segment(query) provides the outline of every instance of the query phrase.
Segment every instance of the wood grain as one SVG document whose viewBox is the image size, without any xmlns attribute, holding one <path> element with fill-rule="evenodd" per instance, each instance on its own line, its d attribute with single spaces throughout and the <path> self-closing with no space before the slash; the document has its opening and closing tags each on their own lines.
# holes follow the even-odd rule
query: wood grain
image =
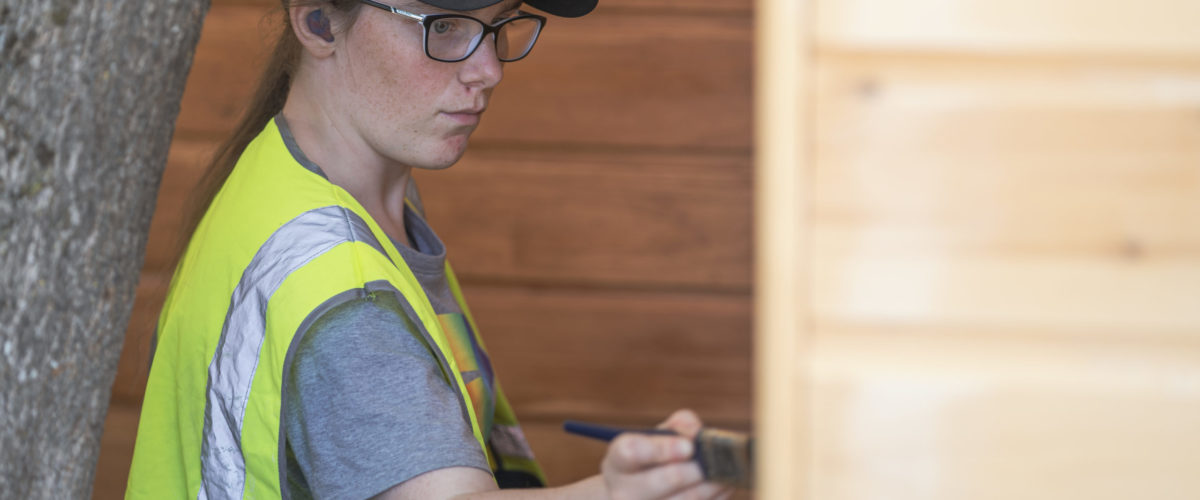
<svg viewBox="0 0 1200 500">
<path fill-rule="evenodd" d="M 638 292 L 527 288 L 471 285 L 464 290 L 509 397 L 522 416 L 574 418 L 575 414 L 620 421 L 661 419 L 678 408 L 691 408 L 708 420 L 720 423 L 749 421 L 750 405 L 750 305 L 747 297 Z"/>
<path fill-rule="evenodd" d="M 213 142 L 184 140 L 176 138 L 172 143 L 163 177 L 160 185 L 155 212 L 152 219 L 143 271 L 153 273 L 173 273 L 175 253 L 187 242 L 181 232 L 190 207 L 196 202 L 194 195 L 217 143 Z"/>
<path fill-rule="evenodd" d="M 985 0 L 892 2 L 854 0 L 815 2 L 816 34 L 798 42 L 784 29 L 759 39 L 764 52 L 811 43 L 816 57 L 793 69 L 782 55 L 759 71 L 791 77 L 781 119 L 766 120 L 778 107 L 760 107 L 758 162 L 781 173 L 804 167 L 801 160 L 780 161 L 782 145 L 799 144 L 812 167 L 800 180 L 779 183 L 760 173 L 758 221 L 791 221 L 769 227 L 759 243 L 793 243 L 782 261 L 760 258 L 755 323 L 773 325 L 755 335 L 764 359 L 796 359 L 759 372 L 759 422 L 791 418 L 786 445 L 801 452 L 770 480 L 780 488 L 772 498 L 888 499 L 1011 498 L 1194 498 L 1200 487 L 1190 465 L 1196 461 L 1200 415 L 1200 76 L 1200 38 L 1192 26 L 1200 4 L 1182 0 L 1094 2 Z M 779 303 L 790 304 L 801 319 L 781 328 Z M 774 286 L 800 274 L 796 268 L 813 270 L 800 287 Z M 779 189 L 807 203 L 789 207 Z M 765 8 L 783 10 L 794 2 L 763 2 Z M 760 77 L 759 97 L 776 96 Z"/>
<path fill-rule="evenodd" d="M 607 286 L 749 290 L 750 234 L 749 161 L 737 155 L 573 154 L 470 152 L 456 167 L 446 171 L 416 173 L 430 221 L 446 242 L 457 271 L 470 280 L 503 280 L 507 282 L 594 284 Z"/>
<path fill-rule="evenodd" d="M 223 139 L 230 133 L 246 107 L 271 49 L 282 27 L 282 14 L 276 3 L 247 2 L 243 3 L 215 3 L 208 13 L 185 89 L 176 126 L 176 137 L 194 138 L 198 136 L 210 139 Z"/>
<path fill-rule="evenodd" d="M 809 346 L 814 333 L 811 302 L 820 290 L 813 285 L 812 233 L 815 134 L 821 125 L 812 118 L 816 111 L 814 77 L 817 59 L 814 50 L 814 3 L 783 0 L 765 0 L 757 3 L 756 21 L 755 114 L 755 271 L 754 294 L 755 426 L 760 432 L 753 458 L 757 467 L 754 483 L 762 499 L 813 499 L 812 426 L 808 423 L 812 405 L 811 354 Z"/>
<path fill-rule="evenodd" d="M 748 150 L 750 145 L 750 19 L 746 17 L 697 17 L 599 13 L 573 22 L 569 29 L 548 30 L 528 60 L 507 66 L 505 82 L 497 91 L 476 138 L 491 143 L 556 143 L 562 145 L 609 145 Z"/>
<path fill-rule="evenodd" d="M 157 324 L 158 317 L 169 285 L 170 273 L 155 273 L 143 272 L 138 285 L 134 305 L 126 331 L 116 375 L 112 388 L 112 404 L 136 405 L 140 406 L 148 378 L 152 351 L 152 343 Z"/>
<path fill-rule="evenodd" d="M 1167 65 L 1114 66 L 1084 62 L 1015 64 L 961 59 L 865 58 L 830 59 L 820 72 L 814 231 L 816 266 L 814 305 L 819 321 L 1058 328 L 1065 332 L 1125 331 L 1129 334 L 1193 335 L 1200 323 L 1200 188 L 1200 67 Z"/>
<path fill-rule="evenodd" d="M 132 459 L 140 412 L 140 400 L 138 404 L 124 404 L 116 402 L 110 405 L 104 424 L 104 429 L 91 497 L 94 500 L 118 500 L 125 497 L 126 486 Z"/>
<path fill-rule="evenodd" d="M 1055 498 L 1119 499 L 1141 496 L 1168 499 L 1194 498 L 1200 491 L 1200 482 L 1190 468 L 1200 441 L 1195 422 L 1200 421 L 1200 341 L 1125 339 L 1081 342 L 1023 329 L 990 331 L 884 327 L 822 330 L 813 346 L 815 393 L 813 435 L 817 439 L 814 486 L 817 497 L 846 499 Z"/>
<path fill-rule="evenodd" d="M 1190 0 L 1122 0 L 1102 2 L 1079 0 L 967 0 L 955 2 L 936 0 L 916 0 L 899 3 L 882 0 L 825 0 L 817 3 L 817 39 L 820 46 L 889 51 L 940 51 L 964 53 L 1073 54 L 1099 56 L 1195 57 L 1200 55 L 1200 39 L 1192 22 L 1200 16 L 1200 4 Z"/>
</svg>

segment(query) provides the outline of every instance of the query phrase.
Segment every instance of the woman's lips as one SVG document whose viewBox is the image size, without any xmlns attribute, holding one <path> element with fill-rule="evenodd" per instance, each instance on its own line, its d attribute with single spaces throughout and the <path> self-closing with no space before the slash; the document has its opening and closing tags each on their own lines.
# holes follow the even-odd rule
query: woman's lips
<svg viewBox="0 0 1200 500">
<path fill-rule="evenodd" d="M 478 124 L 484 108 L 473 108 L 454 111 L 445 111 L 441 113 L 457 124 L 473 126 Z"/>
</svg>

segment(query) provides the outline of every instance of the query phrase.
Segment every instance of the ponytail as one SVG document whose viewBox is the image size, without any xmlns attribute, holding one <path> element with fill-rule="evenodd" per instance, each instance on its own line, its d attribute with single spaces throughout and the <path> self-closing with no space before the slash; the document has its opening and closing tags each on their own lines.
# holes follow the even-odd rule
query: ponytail
<svg viewBox="0 0 1200 500">
<path fill-rule="evenodd" d="M 181 229 L 170 260 L 173 269 L 181 258 L 194 232 L 220 189 L 231 173 L 245 149 L 274 117 L 281 112 L 287 99 L 298 64 L 302 48 L 294 33 L 288 12 L 289 5 L 308 3 L 323 3 L 301 0 L 284 0 L 282 11 L 284 22 L 273 52 L 261 76 L 249 106 L 236 126 L 232 135 L 216 149 L 182 216 Z M 346 23 L 344 29 L 348 29 L 355 19 L 358 7 L 357 0 L 324 0 L 345 15 Z"/>
</svg>

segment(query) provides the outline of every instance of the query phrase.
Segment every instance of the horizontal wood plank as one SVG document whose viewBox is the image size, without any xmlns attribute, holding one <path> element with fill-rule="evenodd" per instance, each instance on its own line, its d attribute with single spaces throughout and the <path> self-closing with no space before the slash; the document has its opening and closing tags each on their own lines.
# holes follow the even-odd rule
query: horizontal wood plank
<svg viewBox="0 0 1200 500">
<path fill-rule="evenodd" d="M 844 255 L 816 248 L 814 312 L 819 321 L 877 324 L 1053 329 L 1064 335 L 1102 335 L 1174 337 L 1195 337 L 1200 329 L 1200 262 L 1195 260 L 1124 263 L 1109 259 L 1014 257 L 977 257 L 949 254 L 919 257 L 887 256 L 883 246 L 872 249 L 877 255 Z"/>
<path fill-rule="evenodd" d="M 140 413 L 140 404 L 132 405 L 114 402 L 109 407 L 104 426 L 92 495 L 92 500 L 116 500 L 124 498 L 128 475 L 130 470 Z"/>
<path fill-rule="evenodd" d="M 506 80 L 497 90 L 474 140 L 503 145 L 516 143 L 749 150 L 750 144 L 750 20 L 748 14 L 729 17 L 652 14 L 622 11 L 610 14 L 601 12 L 576 20 L 563 20 L 561 31 L 549 27 L 528 59 L 506 66 Z M 269 7 L 252 5 L 216 5 L 209 14 L 183 100 L 177 130 L 186 136 L 220 137 L 228 133 L 242 113 L 279 26 L 269 15 Z"/>
<path fill-rule="evenodd" d="M 169 285 L 170 274 L 142 272 L 138 286 L 133 308 L 126 331 L 118 366 L 112 389 L 112 400 L 114 404 L 141 405 L 149 373 L 149 368 L 152 351 L 152 342 L 161 308 Z"/>
<path fill-rule="evenodd" d="M 1200 39 L 1192 22 L 1200 16 L 1200 4 L 1191 0 L 1123 0 L 1100 2 L 1079 0 L 968 0 L 953 2 L 938 0 L 912 0 L 904 2 L 881 0 L 823 0 L 816 5 L 816 27 L 818 44 L 825 48 L 967 52 L 974 53 L 1078 53 L 1095 55 L 1200 56 Z"/>
<path fill-rule="evenodd" d="M 727 18 L 654 15 L 603 15 L 599 13 L 574 22 L 569 31 L 547 31 L 529 59 L 507 66 L 505 81 L 496 91 L 492 103 L 475 139 L 499 143 L 525 143 L 592 144 L 692 148 L 726 148 L 746 150 L 750 147 L 750 117 L 751 25 L 748 15 Z"/>
<path fill-rule="evenodd" d="M 606 443 L 567 434 L 563 431 L 561 422 L 522 418 L 522 429 L 531 447 L 543 468 L 551 485 L 558 486 L 585 479 L 600 472 L 600 464 L 607 450 Z"/>
<path fill-rule="evenodd" d="M 555 283 L 584 283 L 639 287 L 658 286 L 748 290 L 750 269 L 750 160 L 741 156 L 620 155 L 511 153 L 483 152 L 469 154 L 451 170 L 416 173 L 431 223 L 446 241 L 452 261 L 465 279 Z"/>
<path fill-rule="evenodd" d="M 1184 335 L 1200 328 L 1200 165 L 1200 67 L 1164 65 L 1016 64 L 982 61 L 866 57 L 829 59 L 820 73 L 813 237 L 816 312 L 821 320 L 934 325 L 1021 325 L 1079 331 L 1097 330 Z"/>
<path fill-rule="evenodd" d="M 678 408 L 692 408 L 706 419 L 721 423 L 749 421 L 750 404 L 750 305 L 748 297 L 549 289 L 528 289 L 477 285 L 467 287 L 465 292 L 507 393 L 520 415 L 537 418 L 574 418 L 581 415 L 605 419 L 661 419 Z"/>
<path fill-rule="evenodd" d="M 172 142 L 157 199 L 155 212 L 151 221 L 143 270 L 154 273 L 169 273 L 173 271 L 175 254 L 186 244 L 185 235 L 181 234 L 196 198 L 197 191 L 217 143 L 205 141 L 176 140 Z"/>
<path fill-rule="evenodd" d="M 1137 497 L 1179 499 L 1200 496 L 1200 481 L 1190 467 L 1200 440 L 1196 425 L 1200 418 L 1200 342 L 1166 342 L 1129 339 L 1102 341 L 1030 336 L 1027 329 L 977 335 L 964 332 L 883 329 L 821 330 L 812 345 L 814 386 L 812 432 L 816 442 L 814 486 L 817 497 L 846 499 L 1075 498 L 1120 499 Z"/>
<path fill-rule="evenodd" d="M 176 122 L 176 137 L 206 136 L 212 139 L 223 139 L 231 132 L 248 105 L 271 50 L 283 26 L 283 13 L 275 3 L 246 2 L 213 4 L 205 20 L 181 103 L 180 113 Z"/>
</svg>

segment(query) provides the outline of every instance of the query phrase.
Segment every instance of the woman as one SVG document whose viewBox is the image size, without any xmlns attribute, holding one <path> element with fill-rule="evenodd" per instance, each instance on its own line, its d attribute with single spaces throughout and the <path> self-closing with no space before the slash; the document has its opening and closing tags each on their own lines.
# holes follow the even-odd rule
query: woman
<svg viewBox="0 0 1200 500">
<path fill-rule="evenodd" d="M 285 2 L 288 22 L 247 117 L 213 162 L 209 183 L 214 193 L 179 263 L 159 321 L 156 346 L 128 488 L 128 497 L 216 497 L 452 498 L 462 496 L 529 498 L 710 498 L 729 493 L 703 481 L 686 437 L 623 435 L 612 443 L 596 477 L 558 488 L 496 491 L 498 487 L 539 486 L 545 482 L 493 371 L 436 234 L 426 225 L 410 179 L 411 168 L 443 169 L 457 162 L 502 76 L 502 63 L 520 60 L 532 47 L 546 19 L 520 11 L 520 0 L 425 0 Z M 530 0 L 532 6 L 559 16 L 582 16 L 594 8 L 595 0 Z M 677 412 L 663 426 L 692 437 L 700 425 L 693 413 Z"/>
</svg>

